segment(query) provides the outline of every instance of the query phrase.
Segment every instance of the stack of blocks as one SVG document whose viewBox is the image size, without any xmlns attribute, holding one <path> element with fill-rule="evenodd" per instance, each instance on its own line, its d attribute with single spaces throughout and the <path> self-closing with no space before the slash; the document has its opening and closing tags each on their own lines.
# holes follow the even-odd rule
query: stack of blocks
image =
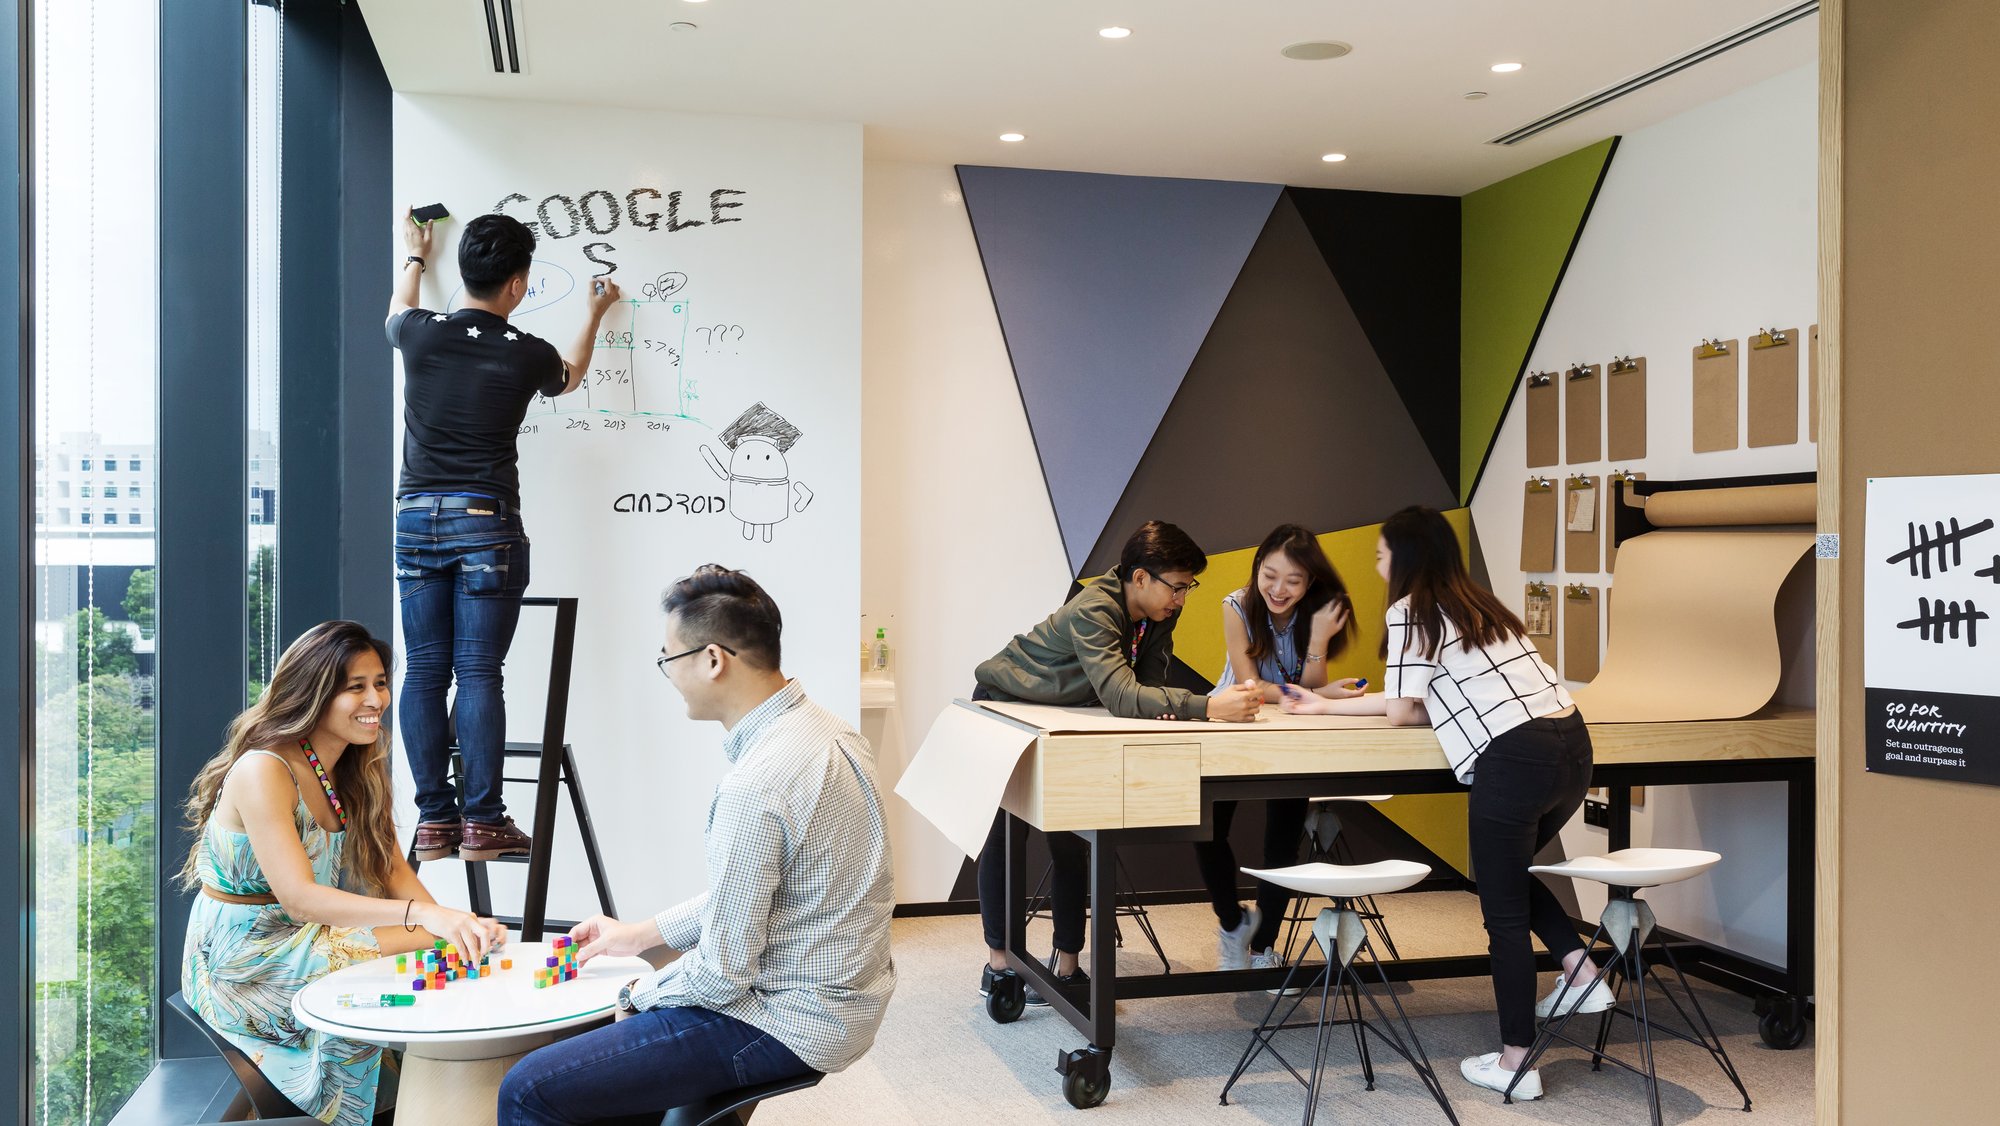
<svg viewBox="0 0 2000 1126">
<path fill-rule="evenodd" d="M 442 990 L 450 980 L 476 980 L 493 972 L 489 956 L 483 956 L 477 964 L 463 958 L 455 945 L 441 939 L 435 941 L 431 948 L 411 954 L 398 954 L 396 964 L 398 976 L 409 974 L 414 966 L 418 974 L 411 982 L 412 991 Z"/>
<path fill-rule="evenodd" d="M 574 980 L 578 972 L 574 940 L 566 935 L 554 939 L 551 945 L 553 953 L 545 959 L 545 966 L 536 971 L 534 985 L 538 989 Z"/>
</svg>

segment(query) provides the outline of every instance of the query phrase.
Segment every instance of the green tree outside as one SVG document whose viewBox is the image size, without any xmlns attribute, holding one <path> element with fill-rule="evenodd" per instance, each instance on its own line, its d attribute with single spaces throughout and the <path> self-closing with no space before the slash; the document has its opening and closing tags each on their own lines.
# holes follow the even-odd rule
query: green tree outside
<svg viewBox="0 0 2000 1126">
<path fill-rule="evenodd" d="M 134 572 L 128 581 L 128 588 L 120 604 L 127 616 L 139 628 L 141 638 L 151 640 L 156 624 L 156 578 L 154 569 L 146 568 Z"/>
</svg>

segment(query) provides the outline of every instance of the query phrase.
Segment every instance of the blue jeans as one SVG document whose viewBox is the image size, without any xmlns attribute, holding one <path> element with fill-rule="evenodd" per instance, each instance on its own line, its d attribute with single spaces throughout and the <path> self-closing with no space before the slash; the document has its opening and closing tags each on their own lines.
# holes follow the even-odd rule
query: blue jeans
<svg viewBox="0 0 2000 1126">
<path fill-rule="evenodd" d="M 400 509 L 396 517 L 395 560 L 404 635 L 404 682 L 397 711 L 413 776 L 420 822 L 457 822 L 460 814 L 449 771 L 450 724 L 446 704 L 447 689 L 457 680 L 456 722 L 464 778 L 463 818 L 494 823 L 505 817 L 502 784 L 505 723 L 502 670 L 518 621 L 522 598 L 529 581 L 529 543 L 517 513 L 496 500 L 491 514 L 475 515 L 462 508 L 428 507 Z"/>
<path fill-rule="evenodd" d="M 656 1126 L 667 1110 L 701 1100 L 724 1090 L 769 1083 L 812 1070 L 775 1037 L 741 1021 L 700 1007 L 653 1009 L 532 1052 L 508 1070 L 499 1091 L 498 1126 L 532 1126 L 583 1123 L 631 1123 L 635 1126 Z"/>
</svg>

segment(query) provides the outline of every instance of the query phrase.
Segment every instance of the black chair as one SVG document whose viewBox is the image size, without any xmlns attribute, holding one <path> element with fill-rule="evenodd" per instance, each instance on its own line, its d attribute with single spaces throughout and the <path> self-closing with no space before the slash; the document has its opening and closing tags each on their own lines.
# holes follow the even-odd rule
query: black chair
<svg viewBox="0 0 2000 1126">
<path fill-rule="evenodd" d="M 310 1117 L 287 1098 L 243 1051 L 209 1025 L 192 1007 L 181 992 L 175 992 L 166 1003 L 210 1040 L 236 1077 L 242 1088 L 224 1115 L 224 1121 L 245 1121 L 252 1108 L 258 1120 L 305 1118 Z"/>
<path fill-rule="evenodd" d="M 757 1105 L 762 1101 L 815 1086 L 825 1077 L 823 1073 L 811 1071 L 803 1074 L 764 1084 L 723 1091 L 698 1102 L 667 1111 L 660 1126 L 746 1126 Z"/>
</svg>

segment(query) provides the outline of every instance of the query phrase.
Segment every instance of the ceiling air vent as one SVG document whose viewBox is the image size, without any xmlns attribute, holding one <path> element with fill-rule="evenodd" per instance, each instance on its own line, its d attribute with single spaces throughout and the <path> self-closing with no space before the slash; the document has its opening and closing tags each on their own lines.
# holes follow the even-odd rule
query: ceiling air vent
<svg viewBox="0 0 2000 1126">
<path fill-rule="evenodd" d="M 1818 0 L 1788 6 L 1763 19 L 1661 64 L 1654 68 L 1601 90 L 1491 140 L 1488 144 L 1513 145 L 1661 80 L 1816 13 L 1821 6 Z"/>
<path fill-rule="evenodd" d="M 520 73 L 520 67 L 512 0 L 484 0 L 486 24 L 494 73 Z"/>
</svg>

